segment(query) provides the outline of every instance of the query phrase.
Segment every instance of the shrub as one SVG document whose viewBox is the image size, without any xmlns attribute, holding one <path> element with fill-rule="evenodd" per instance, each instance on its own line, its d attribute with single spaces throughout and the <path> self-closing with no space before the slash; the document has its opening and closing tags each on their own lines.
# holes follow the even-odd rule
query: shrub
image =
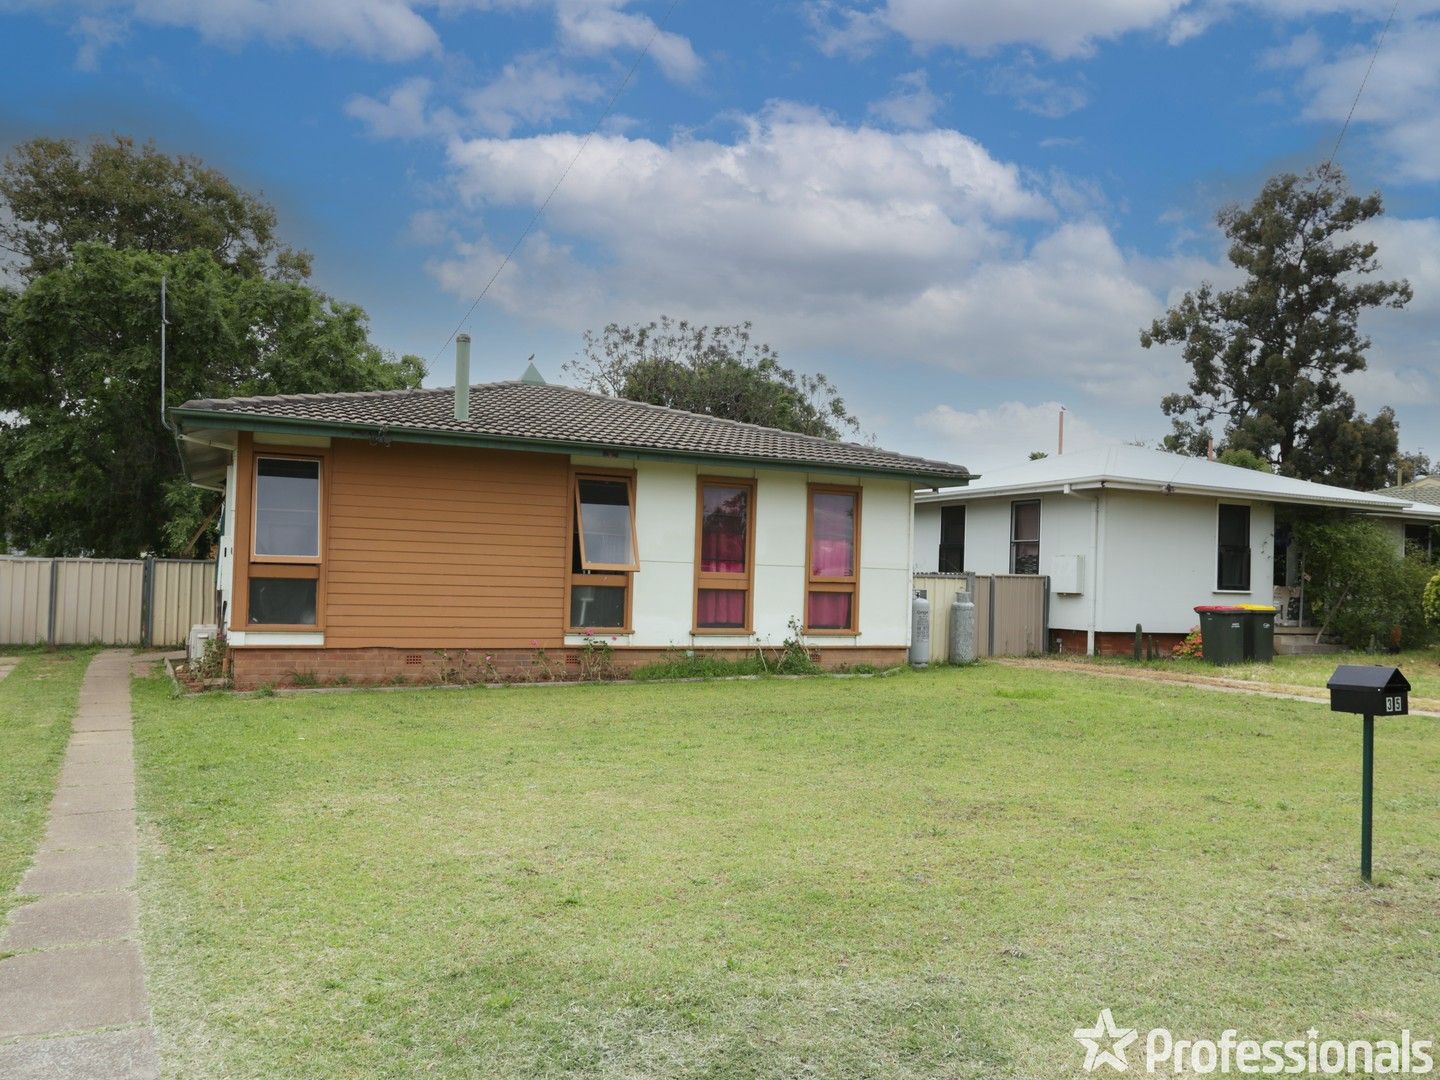
<svg viewBox="0 0 1440 1080">
<path fill-rule="evenodd" d="M 1424 617 L 1431 627 L 1440 627 L 1440 572 L 1436 572 L 1428 581 L 1424 588 L 1422 604 Z"/>
<path fill-rule="evenodd" d="M 1302 519 L 1295 524 L 1294 535 L 1303 552 L 1307 593 L 1314 613 L 1321 621 L 1321 629 L 1333 634 L 1351 648 L 1362 649 L 1384 646 L 1418 647 L 1432 636 L 1425 622 L 1423 594 L 1434 568 L 1419 556 L 1399 554 L 1393 536 L 1375 521 L 1355 517 Z"/>
<path fill-rule="evenodd" d="M 1203 645 L 1201 628 L 1197 626 L 1190 631 L 1182 641 L 1174 645 L 1172 652 L 1173 656 L 1178 659 L 1203 659 Z"/>
</svg>

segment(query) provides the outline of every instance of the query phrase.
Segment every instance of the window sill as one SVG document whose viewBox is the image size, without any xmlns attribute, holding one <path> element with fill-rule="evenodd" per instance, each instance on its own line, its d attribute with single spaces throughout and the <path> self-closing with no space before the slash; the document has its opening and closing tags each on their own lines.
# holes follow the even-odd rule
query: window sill
<svg viewBox="0 0 1440 1080">
<path fill-rule="evenodd" d="M 754 636 L 753 627 L 692 627 L 691 636 L 717 636 L 746 637 Z"/>
<path fill-rule="evenodd" d="M 1254 595 L 1254 589 L 1216 589 L 1212 591 L 1212 595 Z"/>
</svg>

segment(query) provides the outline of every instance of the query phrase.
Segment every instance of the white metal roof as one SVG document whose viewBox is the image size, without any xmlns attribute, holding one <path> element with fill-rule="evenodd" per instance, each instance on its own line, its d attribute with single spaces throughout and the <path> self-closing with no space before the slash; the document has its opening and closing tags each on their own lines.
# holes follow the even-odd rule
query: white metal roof
<svg viewBox="0 0 1440 1080">
<path fill-rule="evenodd" d="M 1136 446 L 1118 445 L 1054 456 L 988 472 L 966 486 L 916 495 L 919 503 L 960 502 L 989 497 L 1099 488 L 1242 498 L 1289 504 L 1331 506 L 1375 513 L 1405 515 L 1411 506 L 1407 500 L 1355 491 Z"/>
</svg>

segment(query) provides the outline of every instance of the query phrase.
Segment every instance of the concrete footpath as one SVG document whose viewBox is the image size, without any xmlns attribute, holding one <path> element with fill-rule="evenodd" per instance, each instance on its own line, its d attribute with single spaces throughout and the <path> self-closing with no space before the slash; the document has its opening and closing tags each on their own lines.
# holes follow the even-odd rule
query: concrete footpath
<svg viewBox="0 0 1440 1080">
<path fill-rule="evenodd" d="M 12 1080 L 47 1078 L 74 1080 L 158 1077 L 159 1067 L 139 947 L 135 884 L 137 845 L 130 681 L 132 660 L 128 650 L 107 650 L 93 659 L 85 678 L 46 833 L 32 865 L 16 890 L 30 901 L 14 909 L 0 942 L 0 1076 Z"/>
</svg>

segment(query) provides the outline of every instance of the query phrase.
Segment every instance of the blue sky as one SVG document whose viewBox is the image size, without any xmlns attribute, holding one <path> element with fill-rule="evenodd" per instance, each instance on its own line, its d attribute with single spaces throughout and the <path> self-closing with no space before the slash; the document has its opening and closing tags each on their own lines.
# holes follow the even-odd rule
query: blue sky
<svg viewBox="0 0 1440 1080">
<path fill-rule="evenodd" d="M 0 149 L 37 134 L 83 137 L 119 132 L 202 157 L 277 204 L 286 238 L 316 254 L 316 285 L 368 309 L 380 345 L 437 359 L 429 382 L 451 382 L 447 338 L 652 35 L 653 47 L 517 257 L 470 320 L 477 379 L 518 377 L 528 355 L 554 380 L 588 328 L 668 314 L 711 323 L 748 321 L 796 367 L 827 372 L 880 444 L 991 469 L 1053 445 L 1056 408 L 1069 407 L 1069 446 L 1162 436 L 1159 396 L 1182 385 L 1185 371 L 1173 354 L 1139 348 L 1136 331 L 1199 280 L 1230 281 L 1212 216 L 1223 203 L 1252 198 L 1267 175 L 1327 158 L 1391 5 L 1367 0 L 1014 0 L 800 0 L 794 3 L 647 3 L 622 0 L 128 0 L 0 0 L 7 64 L 0 68 Z M 1395 405 L 1405 446 L 1440 455 L 1440 63 L 1440 0 L 1403 0 L 1338 159 L 1357 187 L 1382 189 L 1389 213 L 1373 229 L 1386 275 L 1409 277 L 1417 295 L 1408 310 L 1371 316 L 1372 368 L 1350 384 L 1365 410 Z"/>
</svg>

